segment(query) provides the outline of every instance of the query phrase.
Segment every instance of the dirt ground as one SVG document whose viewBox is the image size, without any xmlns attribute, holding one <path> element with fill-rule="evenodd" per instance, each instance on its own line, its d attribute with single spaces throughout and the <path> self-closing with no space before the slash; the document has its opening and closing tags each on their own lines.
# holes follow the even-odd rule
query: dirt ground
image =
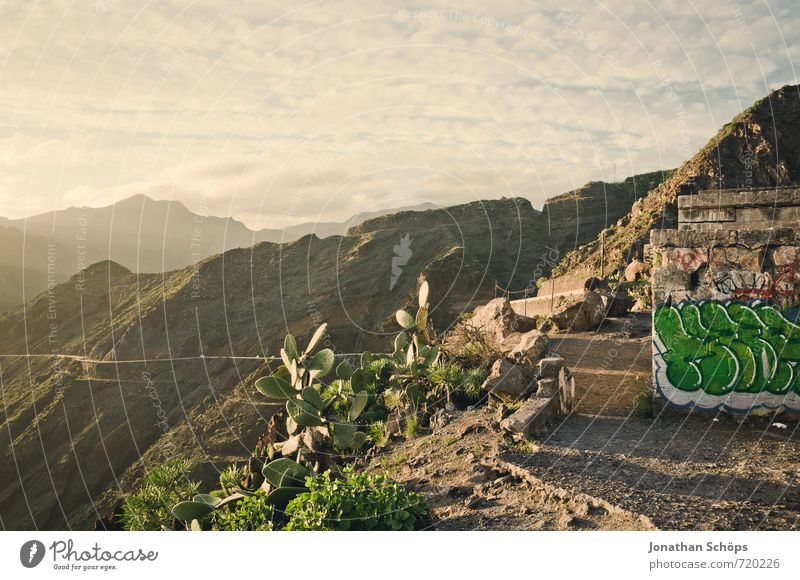
<svg viewBox="0 0 800 580">
<path fill-rule="evenodd" d="M 516 462 L 523 462 L 533 448 L 530 442 L 515 443 L 503 441 L 494 410 L 484 407 L 476 410 L 457 413 L 450 424 L 433 433 L 391 446 L 389 451 L 373 458 L 370 463 L 371 469 L 385 473 L 424 494 L 431 510 L 432 518 L 428 530 L 565 530 L 578 529 L 635 530 L 654 529 L 648 520 L 602 500 L 549 485 L 524 469 L 518 469 Z"/>
<path fill-rule="evenodd" d="M 458 413 L 447 426 L 431 434 L 393 445 L 390 450 L 373 458 L 370 465 L 425 494 L 433 513 L 430 529 L 443 530 L 633 530 L 652 529 L 691 530 L 800 530 L 800 435 L 797 422 L 786 423 L 786 429 L 771 427 L 765 418 L 739 423 L 729 417 L 661 415 L 652 419 L 600 417 L 572 414 L 542 442 L 512 442 L 500 433 L 495 409 L 484 408 Z"/>
</svg>

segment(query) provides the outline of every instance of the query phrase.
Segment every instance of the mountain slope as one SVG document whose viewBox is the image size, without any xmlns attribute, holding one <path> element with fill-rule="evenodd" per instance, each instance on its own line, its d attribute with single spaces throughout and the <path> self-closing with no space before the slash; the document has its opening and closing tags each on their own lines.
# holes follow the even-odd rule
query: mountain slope
<svg viewBox="0 0 800 580">
<path fill-rule="evenodd" d="M 47 287 L 48 282 L 62 282 L 85 267 L 102 260 L 112 260 L 135 272 L 163 272 L 192 265 L 207 257 L 235 248 L 249 247 L 260 242 L 291 242 L 313 232 L 320 237 L 344 234 L 349 226 L 395 210 L 362 213 L 345 222 L 303 223 L 280 230 L 274 229 L 252 230 L 235 219 L 195 214 L 179 201 L 154 200 L 144 195 L 137 195 L 101 208 L 74 207 L 15 220 L 0 217 L 0 240 L 5 251 L 0 263 L 0 311 L 22 303 Z M 408 209 L 421 211 L 432 208 L 431 204 L 423 204 Z M 49 272 L 50 276 L 43 276 L 42 271 Z"/>
<path fill-rule="evenodd" d="M 252 382 L 264 369 L 263 356 L 276 354 L 287 330 L 303 339 L 324 321 L 330 324 L 325 342 L 338 353 L 385 349 L 395 332 L 394 311 L 412 302 L 420 275 L 428 279 L 432 289 L 432 318 L 439 333 L 445 330 L 464 312 L 495 296 L 496 288 L 526 289 L 538 271 L 548 273 L 548 256 L 573 248 L 575 239 L 591 238 L 606 221 L 580 219 L 602 206 L 633 203 L 631 187 L 591 187 L 557 209 L 551 204 L 546 213 L 535 210 L 527 200 L 516 198 L 471 203 L 440 210 L 410 211 L 374 218 L 352 227 L 346 235 L 321 238 L 311 234 L 286 245 L 263 242 L 247 249 L 232 249 L 192 266 L 161 274 L 138 274 L 112 261 L 102 260 L 26 304 L 0 316 L 0 377 L 5 411 L 0 428 L 0 460 L 10 468 L 0 470 L 0 515 L 4 528 L 86 528 L 155 461 L 174 455 L 188 456 L 200 477 L 213 478 L 217 467 L 248 455 L 264 428 L 272 409 L 253 393 Z"/>
<path fill-rule="evenodd" d="M 606 272 L 628 263 L 631 259 L 640 255 L 651 229 L 676 227 L 677 221 L 677 195 L 694 193 L 703 189 L 724 189 L 781 186 L 800 182 L 800 86 L 785 86 L 758 101 L 727 124 L 709 142 L 706 146 L 637 204 L 620 224 L 607 230 L 605 238 Z M 599 270 L 601 252 L 599 238 L 566 256 L 554 271 L 557 276 L 579 268 L 587 267 Z"/>
</svg>

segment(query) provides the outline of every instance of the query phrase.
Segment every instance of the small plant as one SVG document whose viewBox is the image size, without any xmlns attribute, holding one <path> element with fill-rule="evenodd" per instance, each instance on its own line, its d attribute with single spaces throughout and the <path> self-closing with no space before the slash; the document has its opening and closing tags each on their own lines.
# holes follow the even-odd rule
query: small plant
<svg viewBox="0 0 800 580">
<path fill-rule="evenodd" d="M 474 368 L 489 369 L 495 361 L 503 356 L 497 346 L 496 341 L 483 330 L 475 327 L 467 321 L 462 320 L 452 331 L 444 342 L 451 345 L 447 350 L 450 358 L 465 368 Z"/>
<path fill-rule="evenodd" d="M 418 416 L 416 413 L 412 413 L 405 417 L 403 428 L 403 434 L 406 439 L 410 439 L 415 437 L 419 434 L 421 426 L 420 425 L 420 421 Z"/>
<path fill-rule="evenodd" d="M 232 504 L 226 509 L 215 512 L 213 529 L 227 531 L 268 531 L 274 529 L 275 507 L 267 498 L 267 493 L 260 491 L 252 495 L 243 497 Z"/>
<path fill-rule="evenodd" d="M 188 461 L 180 459 L 174 459 L 165 462 L 153 468 L 147 475 L 142 486 L 127 499 L 122 509 L 121 520 L 126 530 L 137 531 L 146 531 L 169 530 L 174 529 L 174 517 L 171 511 L 173 505 L 192 497 L 198 492 L 199 484 L 188 477 Z"/>
<path fill-rule="evenodd" d="M 335 477 L 328 471 L 307 480 L 308 491 L 296 497 L 287 507 L 288 523 L 284 529 L 291 530 L 410 530 L 419 529 L 427 512 L 422 495 L 407 490 L 395 482 L 381 475 L 356 473 L 351 465 L 344 468 L 340 478 Z"/>
<path fill-rule="evenodd" d="M 235 493 L 243 488 L 244 482 L 249 474 L 249 470 L 245 465 L 239 466 L 231 464 L 220 472 L 219 479 L 220 488 L 226 496 Z"/>
<path fill-rule="evenodd" d="M 479 401 L 484 395 L 482 387 L 488 375 L 488 371 L 483 368 L 472 368 L 466 370 L 460 391 L 467 400 L 472 403 Z"/>
<path fill-rule="evenodd" d="M 382 447 L 386 445 L 388 439 L 386 432 L 386 421 L 382 420 L 378 420 L 370 424 L 367 431 L 368 437 L 369 439 L 375 447 Z"/>
<path fill-rule="evenodd" d="M 653 401 L 654 391 L 652 383 L 648 378 L 642 382 L 639 390 L 634 398 L 634 408 L 637 415 L 646 418 L 653 418 Z"/>
</svg>

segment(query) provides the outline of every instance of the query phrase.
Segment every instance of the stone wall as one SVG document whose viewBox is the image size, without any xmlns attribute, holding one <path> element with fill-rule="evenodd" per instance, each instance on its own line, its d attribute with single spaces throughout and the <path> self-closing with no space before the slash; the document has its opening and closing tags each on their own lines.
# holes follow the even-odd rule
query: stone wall
<svg viewBox="0 0 800 580">
<path fill-rule="evenodd" d="M 762 192 L 708 192 L 678 198 L 679 229 L 651 231 L 651 251 L 653 263 L 652 286 L 654 303 L 653 326 L 654 373 L 657 395 L 673 405 L 706 409 L 721 409 L 731 412 L 770 412 L 786 409 L 800 412 L 800 326 L 797 322 L 800 302 L 800 224 L 800 189 L 784 189 Z"/>
</svg>

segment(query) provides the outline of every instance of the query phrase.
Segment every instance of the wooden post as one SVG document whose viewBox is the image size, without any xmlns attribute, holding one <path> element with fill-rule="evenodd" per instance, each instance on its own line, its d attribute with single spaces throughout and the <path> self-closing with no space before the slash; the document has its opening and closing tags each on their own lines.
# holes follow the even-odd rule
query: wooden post
<svg viewBox="0 0 800 580">
<path fill-rule="evenodd" d="M 604 277 L 605 253 L 605 229 L 601 233 L 601 255 L 600 274 L 600 278 L 603 279 Z"/>
</svg>

